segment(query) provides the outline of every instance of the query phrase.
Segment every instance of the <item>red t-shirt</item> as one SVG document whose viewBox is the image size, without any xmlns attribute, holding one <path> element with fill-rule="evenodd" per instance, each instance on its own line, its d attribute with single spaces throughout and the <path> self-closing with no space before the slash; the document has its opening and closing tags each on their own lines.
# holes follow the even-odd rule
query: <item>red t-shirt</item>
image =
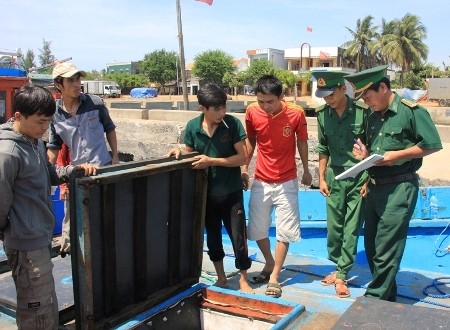
<svg viewBox="0 0 450 330">
<path fill-rule="evenodd" d="M 256 138 L 257 153 L 256 157 L 255 178 L 261 181 L 269 183 L 279 183 L 288 181 L 297 178 L 297 168 L 295 158 L 296 154 L 297 140 L 304 141 L 308 141 L 307 124 L 306 119 L 302 107 L 282 101 L 283 109 L 275 115 L 270 115 L 260 108 L 257 102 L 250 104 L 247 108 L 245 117 L 246 123 L 247 136 Z"/>
<path fill-rule="evenodd" d="M 70 156 L 70 151 L 67 145 L 63 144 L 61 149 L 58 154 L 56 165 L 59 167 L 70 165 L 71 161 Z M 66 183 L 64 183 L 60 185 L 60 195 L 63 193 L 68 192 L 68 187 Z"/>
</svg>

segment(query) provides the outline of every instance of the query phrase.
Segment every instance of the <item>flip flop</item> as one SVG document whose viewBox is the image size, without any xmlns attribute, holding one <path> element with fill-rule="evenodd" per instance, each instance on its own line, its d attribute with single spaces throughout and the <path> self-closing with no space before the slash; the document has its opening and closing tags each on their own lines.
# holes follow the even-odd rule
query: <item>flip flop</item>
<svg viewBox="0 0 450 330">
<path fill-rule="evenodd" d="M 262 283 L 267 283 L 269 281 L 272 271 L 269 272 L 265 271 L 261 271 L 259 275 L 253 277 L 253 283 L 261 284 Z"/>
<path fill-rule="evenodd" d="M 278 283 L 268 283 L 267 286 L 265 293 L 265 295 L 275 298 L 277 298 L 281 297 L 282 292 L 281 285 Z"/>
<path fill-rule="evenodd" d="M 335 284 L 336 280 L 336 272 L 332 272 L 323 279 L 321 280 L 321 284 L 325 286 L 329 286 Z"/>
<path fill-rule="evenodd" d="M 347 283 L 346 281 L 340 279 L 336 279 L 335 284 L 335 290 L 338 297 L 342 298 L 346 298 L 350 296 L 350 292 L 348 288 Z"/>
</svg>

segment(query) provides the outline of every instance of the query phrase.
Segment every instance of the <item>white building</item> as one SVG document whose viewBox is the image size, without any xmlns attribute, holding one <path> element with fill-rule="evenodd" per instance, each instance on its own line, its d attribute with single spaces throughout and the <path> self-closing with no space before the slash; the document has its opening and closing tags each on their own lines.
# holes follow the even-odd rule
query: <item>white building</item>
<svg viewBox="0 0 450 330">
<path fill-rule="evenodd" d="M 261 59 L 265 59 L 272 63 L 275 68 L 280 68 L 287 69 L 287 62 L 285 58 L 285 51 L 271 48 L 263 48 L 265 49 L 247 50 L 247 54 L 249 61 L 249 67 L 252 61 Z"/>
</svg>

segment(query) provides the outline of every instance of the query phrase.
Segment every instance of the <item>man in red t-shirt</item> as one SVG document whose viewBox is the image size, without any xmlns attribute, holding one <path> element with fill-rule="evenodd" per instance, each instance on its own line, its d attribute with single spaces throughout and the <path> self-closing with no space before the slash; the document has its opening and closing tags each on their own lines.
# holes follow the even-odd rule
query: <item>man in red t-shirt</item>
<svg viewBox="0 0 450 330">
<path fill-rule="evenodd" d="M 298 200 L 298 189 L 297 168 L 295 159 L 297 147 L 303 166 L 302 184 L 310 185 L 312 179 L 308 167 L 308 139 L 306 119 L 302 107 L 284 102 L 282 92 L 282 84 L 279 79 L 271 75 L 265 75 L 256 82 L 255 93 L 258 102 L 248 106 L 245 118 L 246 122 L 248 158 L 247 165 L 243 166 L 242 177 L 245 187 L 248 187 L 249 176 L 248 167 L 257 145 L 257 153 L 254 177 L 249 204 L 248 238 L 256 241 L 265 259 L 265 266 L 259 275 L 253 278 L 255 283 L 267 283 L 266 295 L 280 298 L 282 290 L 278 280 L 290 243 L 300 240 L 300 218 Z M 276 238 L 275 259 L 272 255 L 268 233 L 272 221 L 271 212 L 275 208 Z"/>
</svg>

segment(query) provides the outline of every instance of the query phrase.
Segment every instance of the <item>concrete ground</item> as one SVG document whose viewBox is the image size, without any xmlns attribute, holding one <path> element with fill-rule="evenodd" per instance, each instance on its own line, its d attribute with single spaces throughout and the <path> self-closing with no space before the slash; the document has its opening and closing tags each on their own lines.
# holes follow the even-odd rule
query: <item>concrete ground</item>
<svg viewBox="0 0 450 330">
<path fill-rule="evenodd" d="M 443 143 L 443 149 L 439 151 L 424 158 L 423 165 L 421 169 L 418 172 L 421 177 L 433 181 L 447 181 L 450 185 L 450 172 L 449 168 L 450 160 L 450 143 Z"/>
</svg>

